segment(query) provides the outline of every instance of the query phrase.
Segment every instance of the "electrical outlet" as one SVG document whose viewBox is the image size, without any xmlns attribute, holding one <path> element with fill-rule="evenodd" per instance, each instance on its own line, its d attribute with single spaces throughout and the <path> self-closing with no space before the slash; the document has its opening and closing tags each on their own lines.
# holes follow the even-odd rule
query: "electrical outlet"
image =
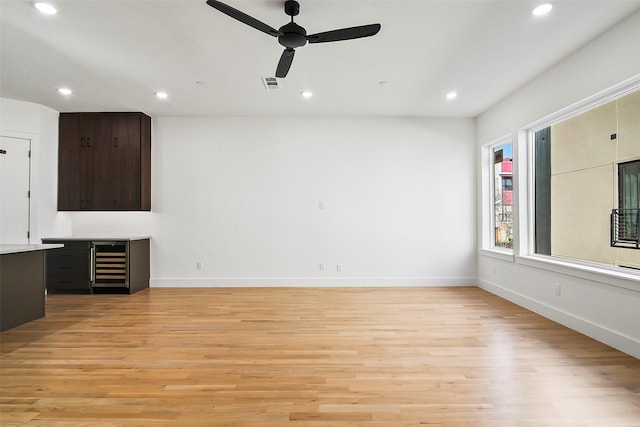
<svg viewBox="0 0 640 427">
<path fill-rule="evenodd" d="M 319 266 L 319 271 L 323 271 L 325 270 L 325 266 L 324 263 L 320 263 Z"/>
<path fill-rule="evenodd" d="M 557 296 L 561 296 L 562 291 L 561 286 L 559 283 L 556 283 L 555 286 L 555 295 Z"/>
<path fill-rule="evenodd" d="M 198 270 L 202 270 L 203 268 L 203 263 L 201 261 L 197 261 L 196 264 L 196 269 Z"/>
<path fill-rule="evenodd" d="M 342 270 L 342 266 L 341 264 L 337 264 L 336 266 L 336 270 L 337 272 L 341 272 Z"/>
<path fill-rule="evenodd" d="M 497 268 L 495 265 L 493 266 L 491 271 L 494 276 L 497 272 Z"/>
</svg>

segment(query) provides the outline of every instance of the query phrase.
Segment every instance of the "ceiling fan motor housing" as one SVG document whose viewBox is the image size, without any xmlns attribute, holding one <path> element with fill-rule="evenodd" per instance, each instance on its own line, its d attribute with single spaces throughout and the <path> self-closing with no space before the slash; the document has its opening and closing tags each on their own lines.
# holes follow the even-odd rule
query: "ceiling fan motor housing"
<svg viewBox="0 0 640 427">
<path fill-rule="evenodd" d="M 306 35 L 306 30 L 302 27 L 293 22 L 291 22 L 279 28 L 279 31 L 284 34 L 278 37 L 278 42 L 283 46 L 289 48 L 295 48 L 304 46 L 307 42 Z"/>
<path fill-rule="evenodd" d="M 293 0 L 288 0 L 285 2 L 284 9 L 286 14 L 293 17 L 293 16 L 297 16 L 299 13 L 299 4 L 297 1 Z"/>
</svg>

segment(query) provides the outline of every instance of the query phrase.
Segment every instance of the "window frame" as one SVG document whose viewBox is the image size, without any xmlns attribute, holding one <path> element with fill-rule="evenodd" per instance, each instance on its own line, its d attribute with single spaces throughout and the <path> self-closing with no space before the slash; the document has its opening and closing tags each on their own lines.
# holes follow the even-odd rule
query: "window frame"
<svg viewBox="0 0 640 427">
<path fill-rule="evenodd" d="M 521 160 L 520 179 L 516 176 L 514 169 L 514 194 L 517 189 L 526 195 L 514 202 L 520 215 L 515 225 L 517 229 L 520 224 L 517 236 L 519 243 L 517 252 L 514 258 L 517 263 L 547 270 L 596 281 L 601 281 L 606 278 L 604 283 L 628 289 L 637 289 L 640 284 L 640 275 L 632 270 L 612 265 L 604 264 L 557 256 L 537 254 L 535 248 L 535 133 L 540 130 L 576 116 L 636 91 L 640 90 L 640 74 L 557 111 L 522 127 L 518 132 L 516 145 L 520 153 L 526 153 Z"/>
<path fill-rule="evenodd" d="M 516 158 L 514 139 L 512 135 L 505 135 L 481 146 L 481 160 L 482 182 L 480 187 L 482 212 L 480 224 L 481 235 L 480 236 L 481 245 L 480 250 L 484 253 L 508 261 L 513 261 L 515 242 L 517 241 L 515 223 L 515 187 L 513 190 L 512 214 L 514 223 L 513 236 L 514 247 L 509 248 L 497 246 L 495 240 L 495 226 L 496 222 L 495 211 L 496 179 L 495 175 L 494 152 L 494 148 L 510 143 L 512 148 L 512 153 L 513 165 L 515 165 Z M 512 165 L 512 183 L 514 188 L 516 180 L 515 178 L 516 172 Z"/>
</svg>

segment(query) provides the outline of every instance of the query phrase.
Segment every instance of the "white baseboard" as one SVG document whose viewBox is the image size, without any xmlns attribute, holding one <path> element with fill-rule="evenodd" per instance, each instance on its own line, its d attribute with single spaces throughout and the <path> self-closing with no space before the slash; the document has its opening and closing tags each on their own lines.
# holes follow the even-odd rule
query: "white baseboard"
<svg viewBox="0 0 640 427">
<path fill-rule="evenodd" d="M 151 278 L 150 287 L 197 287 L 204 288 L 227 287 L 395 287 L 423 287 L 454 286 L 476 286 L 476 277 L 439 278 L 435 277 L 371 277 L 319 278 L 288 278 Z"/>
<path fill-rule="evenodd" d="M 484 280 L 478 280 L 478 286 L 487 291 L 543 316 L 556 322 L 626 353 L 636 358 L 640 359 L 640 341 L 585 319 L 513 291 Z"/>
</svg>

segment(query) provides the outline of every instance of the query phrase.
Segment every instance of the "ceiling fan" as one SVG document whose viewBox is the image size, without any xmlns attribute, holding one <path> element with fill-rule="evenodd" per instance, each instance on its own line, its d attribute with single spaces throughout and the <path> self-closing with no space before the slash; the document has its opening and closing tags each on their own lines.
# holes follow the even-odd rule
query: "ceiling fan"
<svg viewBox="0 0 640 427">
<path fill-rule="evenodd" d="M 216 0 L 206 0 L 207 4 L 217 10 L 241 22 L 267 34 L 278 38 L 278 42 L 285 48 L 281 56 L 276 69 L 276 77 L 285 78 L 292 64 L 296 48 L 301 47 L 309 43 L 320 43 L 354 39 L 372 36 L 378 33 L 381 27 L 380 23 L 339 29 L 308 35 L 305 29 L 293 21 L 293 17 L 299 14 L 299 3 L 294 0 L 287 0 L 284 4 L 284 12 L 291 17 L 291 22 L 282 26 L 278 30 L 234 8 Z"/>
</svg>

